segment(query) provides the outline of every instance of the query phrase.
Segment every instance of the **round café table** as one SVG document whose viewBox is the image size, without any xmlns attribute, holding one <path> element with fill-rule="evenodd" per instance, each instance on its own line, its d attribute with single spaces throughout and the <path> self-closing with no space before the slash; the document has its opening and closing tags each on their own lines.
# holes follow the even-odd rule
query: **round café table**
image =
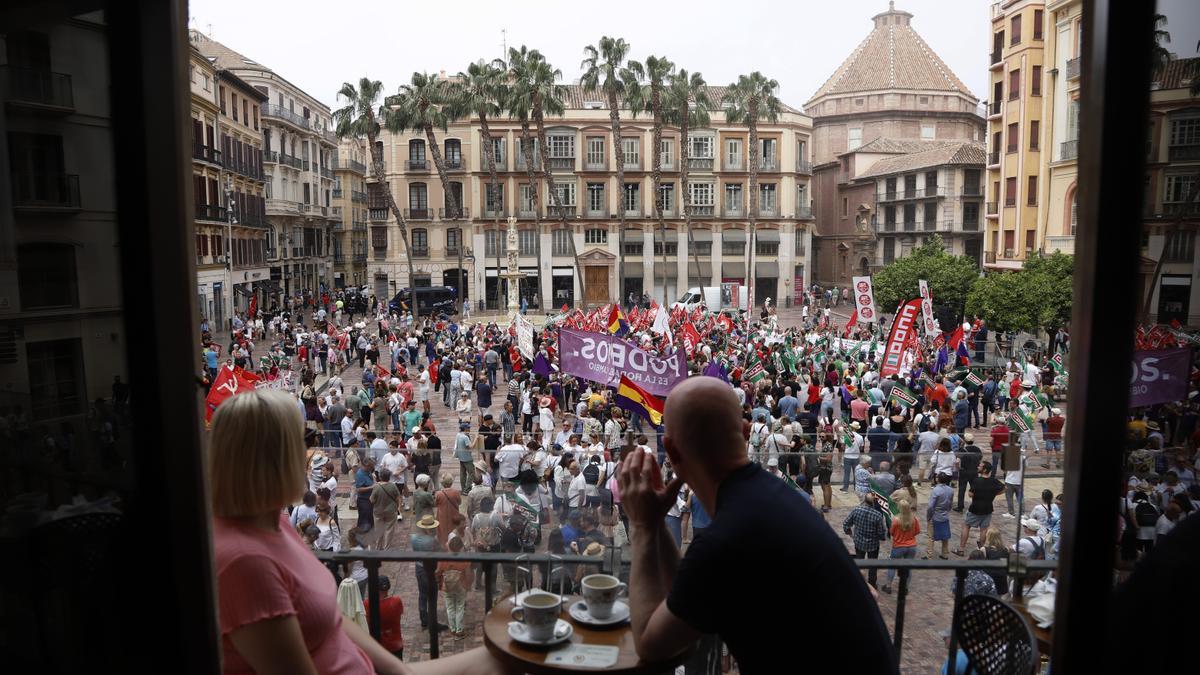
<svg viewBox="0 0 1200 675">
<path fill-rule="evenodd" d="M 653 663 L 643 662 L 636 653 L 631 626 L 629 621 L 610 627 L 595 627 L 580 623 L 571 617 L 566 608 L 581 599 L 577 594 L 564 598 L 560 618 L 572 624 L 573 633 L 569 640 L 551 647 L 536 647 L 515 641 L 507 634 L 513 606 L 511 596 L 497 602 L 484 620 L 484 642 L 490 653 L 506 665 L 510 672 L 529 673 L 533 675 L 556 674 L 567 672 L 595 672 L 601 669 L 606 673 L 633 675 L 655 675 L 670 673 L 690 655 L 691 649 L 686 650 L 671 660 Z M 604 669 L 545 663 L 547 655 L 570 644 L 614 646 L 619 649 L 616 663 Z"/>
</svg>

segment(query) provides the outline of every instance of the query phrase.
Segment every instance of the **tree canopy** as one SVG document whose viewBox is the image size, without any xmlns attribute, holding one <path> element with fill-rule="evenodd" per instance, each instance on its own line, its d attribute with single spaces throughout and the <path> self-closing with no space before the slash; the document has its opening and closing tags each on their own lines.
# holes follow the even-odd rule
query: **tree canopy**
<svg viewBox="0 0 1200 675">
<path fill-rule="evenodd" d="M 965 256 L 958 256 L 948 253 L 940 236 L 934 234 L 921 246 L 913 250 L 908 256 L 898 259 L 873 275 L 875 296 L 878 308 L 882 312 L 892 312 L 902 302 L 918 296 L 918 280 L 925 279 L 929 284 L 934 303 L 944 303 L 960 307 L 966 302 L 968 293 L 979 278 L 979 271 L 974 260 Z"/>
<path fill-rule="evenodd" d="M 991 274 L 977 281 L 967 298 L 967 310 L 969 314 L 977 314 L 987 320 L 995 329 L 1032 331 L 1036 329 L 1054 330 L 1069 324 L 1071 316 L 1073 257 L 1057 251 L 1049 256 L 1037 255 L 1026 260 L 1022 270 Z"/>
</svg>

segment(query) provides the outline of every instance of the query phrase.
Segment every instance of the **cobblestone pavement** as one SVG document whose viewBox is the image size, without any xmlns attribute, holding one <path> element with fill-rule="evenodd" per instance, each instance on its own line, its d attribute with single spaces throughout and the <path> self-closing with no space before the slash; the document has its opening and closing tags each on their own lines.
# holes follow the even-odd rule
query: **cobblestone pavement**
<svg viewBox="0 0 1200 675">
<path fill-rule="evenodd" d="M 950 626 L 952 613 L 951 573 L 946 570 L 912 574 L 906 605 L 901 666 L 904 673 L 929 673 L 939 670 L 946 657 L 945 646 L 938 632 Z M 405 641 L 405 661 L 430 659 L 429 633 L 421 629 L 418 612 L 417 587 L 412 563 L 383 564 L 381 572 L 392 580 L 392 595 L 400 595 L 405 606 L 402 624 Z M 483 644 L 484 593 L 480 590 L 469 593 L 466 605 L 465 630 L 467 637 L 460 641 L 453 640 L 444 631 L 440 633 L 440 656 L 451 655 Z M 451 457 L 457 418 L 451 409 L 441 403 L 440 393 L 431 392 L 431 407 L 434 422 L 443 440 L 443 472 L 453 475 L 457 487 L 458 463 Z M 826 519 L 841 536 L 841 523 L 857 502 L 853 492 L 840 493 L 840 474 L 835 471 L 831 513 L 825 514 Z M 1062 489 L 1062 477 L 1040 477 L 1031 469 L 1027 474 L 1024 508 L 1026 512 L 1034 506 L 1042 490 L 1048 488 L 1058 494 Z M 344 531 L 354 526 L 357 516 L 347 498 L 351 480 L 350 476 L 340 476 L 339 512 Z M 1000 496 L 996 501 L 995 525 L 1002 527 L 1006 543 L 1011 544 L 1018 535 L 1019 520 L 1001 517 L 1005 500 Z M 879 594 L 879 606 L 889 630 L 894 630 L 896 595 Z M 340 375 L 347 388 L 360 382 L 361 372 L 356 363 Z M 956 547 L 962 524 L 962 514 L 951 512 L 952 550 Z M 402 525 L 402 550 L 407 550 L 412 518 L 407 513 Z M 929 495 L 929 486 L 923 486 L 918 489 L 918 513 L 922 514 Z M 789 309 L 780 311 L 785 325 L 799 321 L 799 310 Z M 438 596 L 439 622 L 445 624 L 444 601 Z M 260 341 L 255 355 L 269 347 L 269 341 Z M 886 557 L 891 546 L 884 541 L 880 552 Z M 849 551 L 854 550 L 850 538 L 842 535 Z M 801 587 L 795 599 L 802 603 L 803 592 Z M 816 498 L 819 506 L 821 498 L 819 489 Z M 926 545 L 923 532 L 920 545 Z"/>
</svg>

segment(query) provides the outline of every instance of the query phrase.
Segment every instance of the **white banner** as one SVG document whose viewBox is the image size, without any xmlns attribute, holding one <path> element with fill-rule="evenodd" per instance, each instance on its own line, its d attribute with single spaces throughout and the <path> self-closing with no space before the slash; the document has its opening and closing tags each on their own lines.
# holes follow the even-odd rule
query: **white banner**
<svg viewBox="0 0 1200 675">
<path fill-rule="evenodd" d="M 927 336 L 936 336 L 940 331 L 933 314 L 931 293 L 929 289 L 927 281 L 923 279 L 919 281 L 919 288 L 921 300 L 922 318 L 923 325 Z"/>
<path fill-rule="evenodd" d="M 533 344 L 533 325 L 521 315 L 517 314 L 514 318 L 518 341 L 518 349 L 525 358 L 533 359 L 534 355 Z"/>
<path fill-rule="evenodd" d="M 852 277 L 853 285 L 853 295 L 858 322 L 877 322 L 877 315 L 873 291 L 872 278 L 868 276 Z"/>
</svg>

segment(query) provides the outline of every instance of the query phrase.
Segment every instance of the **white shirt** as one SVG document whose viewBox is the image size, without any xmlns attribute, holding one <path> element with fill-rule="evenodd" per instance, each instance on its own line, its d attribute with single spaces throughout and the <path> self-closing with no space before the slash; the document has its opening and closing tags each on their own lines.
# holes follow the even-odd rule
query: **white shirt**
<svg viewBox="0 0 1200 675">
<path fill-rule="evenodd" d="M 1025 460 L 1025 453 L 1021 452 L 1020 463 L 1021 469 L 1006 471 L 1004 479 L 1004 483 L 1008 485 L 1020 485 L 1022 480 L 1022 472 Z"/>
<path fill-rule="evenodd" d="M 378 464 L 383 455 L 387 453 L 389 447 L 386 441 L 381 438 L 377 438 L 369 445 L 370 455 Z"/>
<path fill-rule="evenodd" d="M 582 507 L 585 503 L 585 496 L 587 485 L 581 470 L 579 474 L 572 479 L 567 489 L 568 506 L 573 507 Z"/>
<path fill-rule="evenodd" d="M 844 449 L 843 458 L 850 460 L 857 460 L 860 456 L 863 444 L 863 436 L 856 432 L 851 432 L 854 441 Z"/>
<path fill-rule="evenodd" d="M 353 433 L 354 423 L 352 416 L 344 416 L 341 422 L 342 441 L 344 446 L 348 446 L 353 438 L 354 437 Z"/>
<path fill-rule="evenodd" d="M 379 461 L 380 466 L 388 470 L 391 474 L 391 483 L 404 484 L 406 481 L 405 474 L 408 464 L 406 457 L 400 452 L 393 453 L 389 451 Z"/>
<path fill-rule="evenodd" d="M 496 455 L 496 460 L 499 464 L 499 476 L 506 479 L 515 479 L 519 472 L 521 459 L 527 450 L 523 446 L 516 444 L 509 444 L 500 448 Z"/>
<path fill-rule="evenodd" d="M 568 489 L 573 480 L 568 468 L 560 463 L 554 470 L 553 475 L 555 488 L 554 493 L 559 499 L 566 499 L 568 495 Z"/>
<path fill-rule="evenodd" d="M 953 452 L 944 452 L 938 451 L 933 453 L 933 458 L 935 469 L 935 473 L 941 474 L 952 475 L 956 457 Z"/>
</svg>

